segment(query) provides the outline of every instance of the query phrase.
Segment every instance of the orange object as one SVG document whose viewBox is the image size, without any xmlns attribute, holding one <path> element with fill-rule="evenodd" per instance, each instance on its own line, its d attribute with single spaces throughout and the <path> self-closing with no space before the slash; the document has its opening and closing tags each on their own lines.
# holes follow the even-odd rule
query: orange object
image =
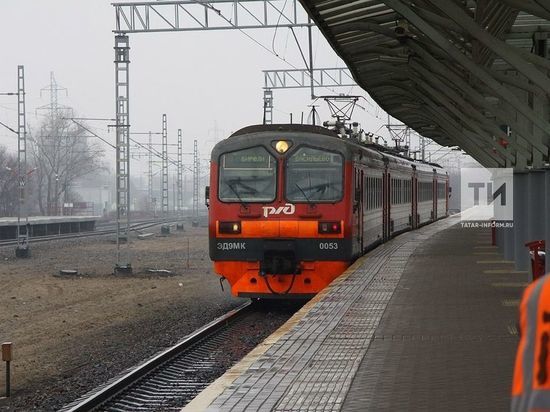
<svg viewBox="0 0 550 412">
<path fill-rule="evenodd" d="M 285 294 L 285 291 L 305 297 L 314 295 L 323 289 L 342 273 L 349 266 L 350 262 L 334 261 L 301 262 L 301 273 L 296 275 L 259 275 L 260 262 L 226 261 L 216 261 L 214 265 L 215 272 L 225 277 L 231 286 L 231 291 L 234 296 L 245 297 L 258 297 L 276 294 Z"/>
<path fill-rule="evenodd" d="M 536 281 L 530 284 L 524 292 L 520 306 L 520 339 L 516 356 L 512 390 L 512 405 L 511 410 L 515 412 L 547 410 L 550 403 L 550 276 L 542 276 Z"/>
<path fill-rule="evenodd" d="M 230 283 L 232 295 L 250 298 L 303 298 L 313 296 L 345 271 L 349 264 L 371 249 L 402 232 L 443 217 L 448 212 L 448 173 L 434 165 L 415 164 L 414 160 L 385 154 L 385 150 L 360 145 L 350 139 L 342 139 L 335 132 L 317 126 L 295 125 L 257 125 L 242 129 L 216 145 L 212 150 L 210 168 L 210 185 L 208 190 L 209 254 L 217 274 Z M 419 176 L 431 200 L 418 207 Z M 447 199 L 444 212 L 438 200 Z M 438 195 L 442 182 L 446 193 Z M 403 223 L 394 229 L 394 221 Z"/>
</svg>

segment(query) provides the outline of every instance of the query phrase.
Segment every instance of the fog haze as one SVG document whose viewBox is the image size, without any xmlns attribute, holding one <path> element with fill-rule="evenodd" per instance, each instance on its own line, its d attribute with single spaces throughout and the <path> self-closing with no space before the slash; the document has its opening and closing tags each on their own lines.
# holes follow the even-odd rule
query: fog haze
<svg viewBox="0 0 550 412">
<path fill-rule="evenodd" d="M 285 28 L 247 30 L 248 34 L 271 51 L 266 50 L 237 30 L 130 34 L 130 111 L 132 131 L 160 131 L 162 112 L 168 115 L 169 141 L 175 144 L 178 128 L 183 128 L 185 153 L 192 151 L 192 139 L 199 139 L 202 159 L 208 157 L 208 151 L 215 141 L 244 126 L 262 121 L 263 74 L 260 70 L 292 68 L 282 58 L 300 69 L 305 66 L 289 30 Z M 114 9 L 108 1 L 58 0 L 45 2 L 36 0 L 3 0 L 0 5 L 0 34 L 4 40 L 3 57 L 0 63 L 0 92 L 16 91 L 17 64 L 25 65 L 28 122 L 32 128 L 40 117 L 35 108 L 49 104 L 49 95 L 43 92 L 40 97 L 40 89 L 50 84 L 50 70 L 54 72 L 58 85 L 68 88 L 68 97 L 60 91 L 58 104 L 70 106 L 82 117 L 114 117 Z M 302 112 L 307 116 L 310 90 L 274 90 L 274 122 L 287 122 L 292 111 L 297 122 Z M 313 29 L 315 67 L 344 67 L 317 29 Z M 361 103 L 367 110 L 357 109 L 356 118 L 368 130 L 377 130 L 387 119 L 369 104 Z M 15 97 L 0 96 L 0 120 L 14 127 L 17 123 Z M 107 122 L 90 122 L 96 132 L 114 143 L 114 131 L 107 132 Z M 0 143 L 15 149 L 17 140 L 10 131 L 0 129 Z M 360 88 L 319 89 L 316 94 L 361 93 Z M 306 29 L 295 29 L 302 46 L 307 54 Z M 322 121 L 329 117 L 324 102 L 319 102 Z"/>
</svg>

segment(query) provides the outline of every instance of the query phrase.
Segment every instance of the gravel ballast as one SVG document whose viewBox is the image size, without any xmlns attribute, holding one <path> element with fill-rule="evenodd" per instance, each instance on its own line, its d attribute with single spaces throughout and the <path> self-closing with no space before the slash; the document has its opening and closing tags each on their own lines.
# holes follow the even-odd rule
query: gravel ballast
<svg viewBox="0 0 550 412">
<path fill-rule="evenodd" d="M 132 275 L 112 275 L 117 250 L 112 237 L 106 236 L 32 244 L 32 257 L 24 260 L 15 260 L 13 248 L 0 248 L 0 342 L 12 341 L 14 345 L 14 359 L 12 363 L 12 398 L 0 400 L 0 410 L 37 410 L 44 411 L 55 410 L 164 348 L 173 344 L 184 336 L 243 302 L 220 290 L 218 276 L 213 273 L 208 255 L 207 228 L 187 228 L 186 232 L 174 231 L 167 237 L 156 236 L 131 242 L 131 260 L 134 271 Z M 4 387 L 4 365 L 0 365 L 0 397 Z M 189 241 L 189 268 L 186 262 Z M 158 226 L 150 231 L 161 232 Z M 150 274 L 149 269 L 161 270 Z M 62 269 L 70 272 L 61 275 Z"/>
</svg>

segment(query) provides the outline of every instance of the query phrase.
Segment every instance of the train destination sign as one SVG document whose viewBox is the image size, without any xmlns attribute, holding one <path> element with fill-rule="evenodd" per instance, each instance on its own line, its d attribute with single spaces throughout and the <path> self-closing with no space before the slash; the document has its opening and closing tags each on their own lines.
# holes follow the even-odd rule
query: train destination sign
<svg viewBox="0 0 550 412">
<path fill-rule="evenodd" d="M 261 150 L 255 149 L 236 152 L 228 153 L 223 156 L 223 165 L 225 169 L 268 169 L 272 168 L 271 163 L 271 157 L 267 152 L 263 153 Z"/>
<path fill-rule="evenodd" d="M 294 164 L 313 164 L 336 165 L 341 165 L 341 156 L 337 154 L 333 153 L 325 152 L 317 150 L 303 150 L 291 157 L 290 162 Z"/>
</svg>

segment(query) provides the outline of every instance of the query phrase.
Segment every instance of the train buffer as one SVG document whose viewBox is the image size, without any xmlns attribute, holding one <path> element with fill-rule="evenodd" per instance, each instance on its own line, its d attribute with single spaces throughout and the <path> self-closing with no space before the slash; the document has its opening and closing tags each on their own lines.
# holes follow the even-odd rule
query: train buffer
<svg viewBox="0 0 550 412">
<path fill-rule="evenodd" d="M 523 289 L 528 283 L 528 272 L 514 269 L 513 262 L 503 260 L 495 246 L 491 245 L 491 227 L 462 227 L 458 217 L 454 216 L 397 237 L 372 251 L 356 262 L 341 276 L 301 309 L 298 314 L 192 401 L 185 410 L 233 410 L 311 411 L 462 410 L 507 410 L 518 334 L 516 327 L 518 304 Z"/>
</svg>

